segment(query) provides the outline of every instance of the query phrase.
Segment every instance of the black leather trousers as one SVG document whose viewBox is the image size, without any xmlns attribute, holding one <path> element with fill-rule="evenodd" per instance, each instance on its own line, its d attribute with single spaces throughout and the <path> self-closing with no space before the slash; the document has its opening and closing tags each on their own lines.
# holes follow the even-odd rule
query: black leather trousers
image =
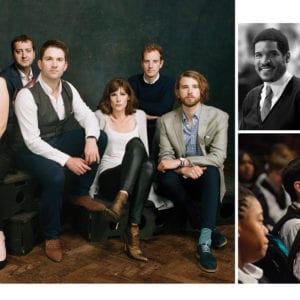
<svg viewBox="0 0 300 300">
<path fill-rule="evenodd" d="M 143 142 L 138 138 L 133 138 L 127 143 L 124 156 L 121 165 L 115 167 L 104 171 L 99 177 L 99 197 L 104 198 L 110 201 L 113 201 L 115 197 L 120 190 L 124 190 L 128 192 L 129 198 L 129 217 L 128 222 L 136 224 L 140 224 L 144 204 L 148 197 L 152 182 L 154 173 L 154 169 L 153 164 L 148 157 Z"/>
</svg>

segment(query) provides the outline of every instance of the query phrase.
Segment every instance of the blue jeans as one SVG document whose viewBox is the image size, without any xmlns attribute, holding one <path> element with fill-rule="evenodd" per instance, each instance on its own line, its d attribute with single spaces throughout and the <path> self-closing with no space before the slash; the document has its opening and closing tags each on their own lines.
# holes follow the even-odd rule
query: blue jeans
<svg viewBox="0 0 300 300">
<path fill-rule="evenodd" d="M 184 178 L 179 174 L 172 170 L 169 170 L 164 173 L 159 171 L 158 176 L 158 192 L 172 201 L 175 207 L 175 213 L 184 219 L 186 215 L 193 226 L 200 228 L 209 228 L 213 230 L 215 227 L 217 210 L 220 197 L 220 177 L 218 168 L 213 166 L 208 166 L 201 177 L 197 179 Z M 177 219 L 177 223 L 182 223 L 182 220 Z"/>
<path fill-rule="evenodd" d="M 60 165 L 56 162 L 35 154 L 30 151 L 27 147 L 23 147 L 16 154 L 17 163 L 20 168 L 25 170 L 37 178 L 40 183 L 42 188 L 41 195 L 41 202 L 42 222 L 45 239 L 56 239 L 59 237 L 61 228 L 61 219 L 63 199 L 65 184 L 65 168 Z M 85 133 L 84 129 L 75 129 L 77 130 L 68 131 L 58 136 L 53 137 L 47 140 L 48 144 L 61 151 L 74 157 L 79 157 L 83 155 L 85 144 Z M 72 194 L 78 196 L 89 195 L 89 190 L 97 170 L 98 164 L 91 165 L 91 170 L 80 176 L 75 176 L 76 183 L 72 188 Z M 101 131 L 100 137 L 97 143 L 98 145 L 100 157 L 103 155 L 107 142 L 107 137 L 105 132 Z"/>
</svg>

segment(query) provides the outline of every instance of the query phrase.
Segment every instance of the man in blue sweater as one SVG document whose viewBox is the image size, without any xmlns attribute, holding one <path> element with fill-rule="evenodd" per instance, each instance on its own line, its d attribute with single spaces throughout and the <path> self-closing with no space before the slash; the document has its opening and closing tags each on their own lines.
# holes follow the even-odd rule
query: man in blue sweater
<svg viewBox="0 0 300 300">
<path fill-rule="evenodd" d="M 156 129 L 157 119 L 162 115 L 172 110 L 175 102 L 174 90 L 175 80 L 164 75 L 160 74 L 160 70 L 163 66 L 164 62 L 163 57 L 163 51 L 162 47 L 156 44 L 148 44 L 143 48 L 141 58 L 141 65 L 143 70 L 143 74 L 134 75 L 129 78 L 129 81 L 139 101 L 139 108 L 147 113 L 147 124 L 148 138 L 151 156 L 156 159 L 158 152 L 158 143 L 159 135 Z"/>
</svg>

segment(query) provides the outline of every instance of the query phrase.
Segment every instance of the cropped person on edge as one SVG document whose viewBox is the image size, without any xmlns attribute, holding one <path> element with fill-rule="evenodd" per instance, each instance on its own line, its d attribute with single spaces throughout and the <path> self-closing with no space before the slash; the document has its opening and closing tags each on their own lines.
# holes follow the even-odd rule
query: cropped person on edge
<svg viewBox="0 0 300 300">
<path fill-rule="evenodd" d="M 218 248 L 224 246 L 227 242 L 226 238 L 216 229 L 216 215 L 219 202 L 224 196 L 225 188 L 223 166 L 226 156 L 227 146 L 228 114 L 212 106 L 208 106 L 203 103 L 208 97 L 208 83 L 204 76 L 195 71 L 185 71 L 177 78 L 175 86 L 175 94 L 182 106 L 162 116 L 160 124 L 160 146 L 158 172 L 158 188 L 166 197 L 174 202 L 177 223 L 182 222 L 183 218 L 187 215 L 192 225 L 200 229 L 200 235 L 197 250 L 201 269 L 208 272 L 215 272 L 217 268 L 217 262 L 211 251 L 211 247 Z M 201 209 L 198 208 L 201 202 Z"/>
<path fill-rule="evenodd" d="M 253 193 L 245 187 L 239 184 L 238 207 L 238 283 L 261 283 L 268 282 L 267 278 L 264 277 L 262 269 L 252 264 L 265 256 L 268 246 L 268 240 L 267 236 L 268 230 L 264 225 L 263 216 L 263 211 L 259 201 L 258 201 Z"/>
<path fill-rule="evenodd" d="M 132 76 L 128 79 L 137 97 L 139 105 L 139 109 L 143 110 L 147 116 L 147 124 L 148 142 L 150 150 L 150 155 L 156 162 L 158 153 L 159 131 L 157 120 L 164 114 L 172 110 L 175 102 L 174 90 L 175 80 L 160 73 L 160 71 L 164 64 L 162 47 L 153 43 L 145 46 L 142 51 L 141 56 L 141 65 L 144 73 Z"/>
<path fill-rule="evenodd" d="M 242 115 L 240 129 L 243 130 L 293 130 L 300 129 L 300 124 L 299 120 L 300 114 L 300 79 L 294 76 L 287 71 L 287 64 L 289 63 L 291 54 L 290 55 L 288 39 L 282 32 L 273 28 L 268 28 L 259 33 L 254 39 L 253 46 L 255 61 L 255 67 L 256 71 L 264 83 L 252 89 L 247 95 L 242 106 Z"/>
<path fill-rule="evenodd" d="M 0 77 L 0 174 L 0 182 L 3 178 L 4 172 L 8 167 L 4 151 L 5 151 L 5 143 L 3 139 L 4 134 L 7 126 L 9 107 L 9 96 L 5 80 Z M 7 261 L 6 256 L 5 237 L 3 231 L 3 215 L 1 214 L 3 210 L 1 207 L 1 201 L 2 197 L 0 194 L 0 269 L 4 268 Z"/>
<path fill-rule="evenodd" d="M 137 109 L 137 100 L 135 94 L 127 80 L 120 78 L 114 78 L 106 84 L 101 100 L 99 104 L 99 109 L 95 113 L 99 120 L 101 129 L 105 131 L 108 137 L 108 144 L 104 154 L 95 179 L 90 191 L 91 195 L 97 195 L 101 198 L 105 198 L 113 202 L 111 206 L 107 211 L 109 220 L 118 223 L 126 205 L 129 201 L 129 209 L 128 224 L 126 229 L 125 250 L 128 256 L 137 260 L 146 261 L 148 260 L 141 250 L 139 244 L 139 226 L 141 219 L 143 208 L 151 187 L 154 170 L 151 162 L 148 157 L 148 147 L 146 123 L 146 116 L 143 111 Z"/>
<path fill-rule="evenodd" d="M 89 189 L 95 176 L 100 158 L 104 152 L 107 140 L 106 134 L 100 131 L 98 122 L 94 114 L 83 101 L 78 92 L 70 83 L 61 79 L 68 66 L 68 48 L 64 42 L 57 40 L 48 40 L 42 46 L 39 55 L 38 65 L 41 71 L 35 84 L 31 87 L 20 90 L 15 101 L 15 111 L 18 121 L 19 127 L 15 134 L 16 138 L 15 144 L 17 161 L 19 167 L 26 170 L 38 179 L 42 186 L 41 206 L 43 231 L 45 239 L 45 252 L 48 258 L 56 262 L 62 261 L 63 253 L 59 237 L 61 228 L 61 218 L 65 180 L 64 170 L 67 169 L 76 175 L 77 182 L 73 186 L 74 204 L 83 206 L 88 209 L 101 211 L 105 210 L 105 206 L 89 197 Z M 72 130 L 70 123 L 76 120 L 82 128 Z"/>
<path fill-rule="evenodd" d="M 282 175 L 283 185 L 285 189 L 290 195 L 292 200 L 292 204 L 288 208 L 286 214 L 292 214 L 300 216 L 300 158 L 296 158 L 290 162 L 284 169 Z M 280 231 L 280 236 L 286 247 L 290 251 L 297 234 L 300 229 L 300 218 L 295 217 L 285 222 Z M 300 251 L 298 250 L 293 263 L 293 273 L 296 278 L 300 283 Z"/>
<path fill-rule="evenodd" d="M 7 141 L 6 146 L 7 150 L 6 153 L 7 157 L 10 161 L 10 170 L 14 170 L 15 166 L 14 152 L 11 146 L 11 135 L 14 129 L 15 123 L 17 122 L 14 113 L 14 107 L 13 105 L 17 92 L 32 80 L 38 76 L 39 72 L 38 68 L 34 62 L 35 56 L 35 44 L 33 38 L 27 35 L 23 34 L 21 35 L 15 36 L 11 42 L 11 54 L 13 59 L 13 63 L 0 72 L 0 76 L 5 79 L 9 95 L 9 112 L 7 128 L 6 133 L 6 139 Z"/>
</svg>

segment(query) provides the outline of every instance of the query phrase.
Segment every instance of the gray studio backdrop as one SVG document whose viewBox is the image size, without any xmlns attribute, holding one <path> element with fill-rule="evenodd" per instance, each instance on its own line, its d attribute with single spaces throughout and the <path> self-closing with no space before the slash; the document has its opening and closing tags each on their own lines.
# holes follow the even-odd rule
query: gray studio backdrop
<svg viewBox="0 0 300 300">
<path fill-rule="evenodd" d="M 146 43 L 153 42 L 160 44 L 164 49 L 165 64 L 162 72 L 167 75 L 175 77 L 181 72 L 188 69 L 195 69 L 205 75 L 210 84 L 210 96 L 207 104 L 218 107 L 230 114 L 230 125 L 228 149 L 228 159 L 234 159 L 234 39 L 234 0 L 228 0 L 117 0 L 62 0 L 58 1 L 42 0 L 0 0 L 0 70 L 11 62 L 10 47 L 10 42 L 13 37 L 22 33 L 26 33 L 34 38 L 38 49 L 46 39 L 60 39 L 66 42 L 70 48 L 69 69 L 65 74 L 64 78 L 74 84 L 91 108 L 95 109 L 99 101 L 105 83 L 114 76 L 121 76 L 127 78 L 131 75 L 141 72 L 140 63 L 140 53 L 142 48 Z"/>
</svg>

